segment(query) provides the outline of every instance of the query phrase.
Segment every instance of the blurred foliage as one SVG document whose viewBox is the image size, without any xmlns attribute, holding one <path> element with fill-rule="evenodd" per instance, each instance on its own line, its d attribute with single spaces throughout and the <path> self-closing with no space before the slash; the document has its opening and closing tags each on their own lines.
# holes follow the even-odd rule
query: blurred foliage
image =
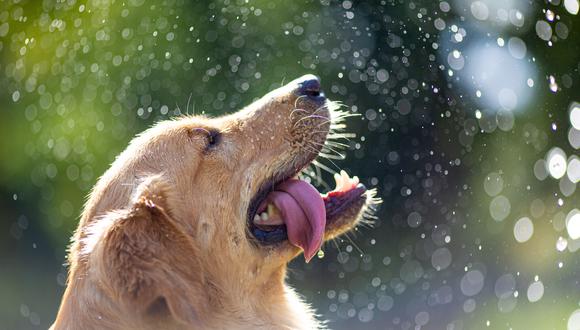
<svg viewBox="0 0 580 330">
<path fill-rule="evenodd" d="M 565 328 L 580 305 L 578 241 L 567 234 L 566 220 L 580 204 L 571 170 L 558 181 L 551 176 L 548 151 L 559 146 L 569 164 L 577 157 L 580 132 L 571 127 L 571 105 L 579 100 L 580 41 L 577 17 L 569 7 L 578 1 L 435 1 L 197 1 L 171 0 L 148 2 L 143 0 L 41 1 L 0 1 L 0 210 L 2 217 L 0 224 L 0 329 L 47 327 L 53 320 L 65 282 L 64 251 L 91 186 L 135 134 L 160 120 L 187 113 L 216 115 L 235 111 L 274 88 L 307 72 L 321 76 L 326 94 L 362 116 L 351 118 L 348 129 L 358 135 L 349 142 L 348 159 L 328 166 L 336 170 L 338 165 L 361 177 L 367 186 L 377 188 L 384 201 L 373 229 L 361 228 L 352 236 L 326 244 L 324 257 L 304 266 L 302 259 L 291 264 L 290 280 L 335 328 L 452 329 L 505 328 L 525 329 Z M 532 219 L 533 236 L 520 244 L 514 236 L 515 225 L 523 216 Z M 540 300 L 529 299 L 530 285 L 542 282 Z M 496 73 L 481 79 L 478 69 Z"/>
</svg>

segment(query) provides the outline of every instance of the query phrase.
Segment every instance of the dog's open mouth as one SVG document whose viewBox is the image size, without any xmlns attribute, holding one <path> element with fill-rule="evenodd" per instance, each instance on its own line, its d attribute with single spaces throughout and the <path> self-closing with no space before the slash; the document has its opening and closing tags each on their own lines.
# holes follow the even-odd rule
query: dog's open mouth
<svg viewBox="0 0 580 330">
<path fill-rule="evenodd" d="M 325 194 L 320 194 L 311 184 L 296 178 L 289 178 L 271 186 L 267 193 L 259 193 L 252 204 L 249 221 L 250 233 L 262 244 L 273 244 L 287 240 L 291 244 L 303 249 L 305 258 L 308 262 L 316 254 L 324 240 L 325 232 L 339 225 L 337 220 L 345 213 L 354 210 L 356 214 L 364 204 L 366 197 L 366 187 L 359 182 L 357 177 L 351 178 L 342 170 L 340 174 L 335 174 L 336 188 Z"/>
<path fill-rule="evenodd" d="M 249 234 L 259 247 L 269 246 L 274 249 L 287 243 L 302 249 L 308 262 L 319 250 L 324 240 L 340 234 L 350 229 L 358 222 L 367 202 L 372 201 L 372 193 L 368 193 L 364 185 L 360 184 L 357 177 L 350 178 L 343 170 L 340 174 L 335 174 L 336 188 L 325 194 L 320 194 L 310 183 L 298 179 L 297 174 L 318 156 L 324 149 L 325 142 L 333 127 L 340 129 L 345 128 L 341 123 L 344 118 L 336 115 L 333 102 L 328 101 L 321 90 L 319 79 L 313 76 L 306 76 L 299 79 L 293 92 L 297 98 L 290 116 L 292 127 L 298 134 L 301 148 L 298 155 L 270 177 L 266 179 L 250 202 L 248 212 L 248 226 Z M 305 140 L 312 142 L 304 148 Z M 294 86 L 294 82 L 288 85 Z"/>
</svg>

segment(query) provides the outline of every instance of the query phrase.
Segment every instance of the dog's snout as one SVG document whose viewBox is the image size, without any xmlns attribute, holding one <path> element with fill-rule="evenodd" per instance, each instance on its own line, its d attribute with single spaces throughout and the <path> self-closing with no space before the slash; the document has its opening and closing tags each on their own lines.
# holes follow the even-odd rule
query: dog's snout
<svg viewBox="0 0 580 330">
<path fill-rule="evenodd" d="M 322 98 L 325 96 L 321 90 L 321 86 L 319 78 L 313 75 L 305 75 L 299 79 L 298 85 L 298 89 L 297 91 L 299 95 L 303 95 L 314 98 Z"/>
</svg>

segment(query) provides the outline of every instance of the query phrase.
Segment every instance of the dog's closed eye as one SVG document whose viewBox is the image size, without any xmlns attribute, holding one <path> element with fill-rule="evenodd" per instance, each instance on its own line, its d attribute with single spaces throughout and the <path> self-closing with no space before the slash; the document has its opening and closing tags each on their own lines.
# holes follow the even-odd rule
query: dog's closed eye
<svg viewBox="0 0 580 330">
<path fill-rule="evenodd" d="M 203 135 L 205 138 L 206 143 L 205 147 L 205 151 L 209 151 L 217 146 L 221 140 L 221 132 L 217 130 L 209 128 L 195 128 L 190 131 L 191 133 L 195 133 Z"/>
<path fill-rule="evenodd" d="M 219 131 L 213 130 L 209 130 L 206 139 L 207 137 L 207 148 L 212 148 L 218 145 L 220 141 L 221 137 L 221 133 Z"/>
</svg>

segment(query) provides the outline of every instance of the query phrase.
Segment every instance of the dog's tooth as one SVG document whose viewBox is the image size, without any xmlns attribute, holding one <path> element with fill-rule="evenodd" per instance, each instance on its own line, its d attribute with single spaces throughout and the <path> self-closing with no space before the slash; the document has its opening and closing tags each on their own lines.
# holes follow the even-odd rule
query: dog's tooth
<svg viewBox="0 0 580 330">
<path fill-rule="evenodd" d="M 349 179 L 348 176 L 344 170 L 341 170 L 338 176 L 339 185 L 337 189 L 339 191 L 341 191 L 347 188 L 349 183 Z"/>
<path fill-rule="evenodd" d="M 360 181 L 358 177 L 359 176 L 354 176 L 351 180 L 351 181 L 355 186 L 358 185 L 358 184 Z"/>
<path fill-rule="evenodd" d="M 267 212 L 263 212 L 260 217 L 261 217 L 262 222 L 263 221 L 267 221 L 269 217 Z"/>
<path fill-rule="evenodd" d="M 341 171 L 340 173 L 344 183 L 348 183 L 350 178 L 349 177 L 349 176 L 346 171 L 342 170 Z"/>
<path fill-rule="evenodd" d="M 270 203 L 267 207 L 267 214 L 271 217 L 279 214 L 279 211 L 275 205 Z"/>
<path fill-rule="evenodd" d="M 339 173 L 335 173 L 334 175 L 335 183 L 335 190 L 339 190 L 342 186 L 342 178 L 340 174 Z"/>
<path fill-rule="evenodd" d="M 259 222 L 261 219 L 260 215 L 256 214 L 254 217 L 254 222 Z"/>
</svg>

